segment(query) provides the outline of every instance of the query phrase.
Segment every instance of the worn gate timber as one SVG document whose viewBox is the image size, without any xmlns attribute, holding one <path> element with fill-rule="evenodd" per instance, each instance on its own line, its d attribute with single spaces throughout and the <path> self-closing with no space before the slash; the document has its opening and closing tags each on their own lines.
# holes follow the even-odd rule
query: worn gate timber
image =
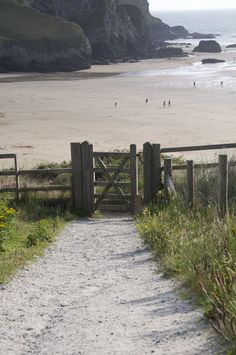
<svg viewBox="0 0 236 355">
<path fill-rule="evenodd" d="M 136 145 L 132 144 L 129 151 L 125 152 L 93 152 L 93 146 L 87 142 L 82 143 L 71 143 L 72 171 L 72 191 L 74 199 L 74 206 L 76 210 L 81 210 L 88 214 L 92 213 L 97 209 L 103 211 L 120 212 L 129 211 L 135 213 L 136 204 L 138 197 L 138 181 L 137 154 Z"/>
</svg>

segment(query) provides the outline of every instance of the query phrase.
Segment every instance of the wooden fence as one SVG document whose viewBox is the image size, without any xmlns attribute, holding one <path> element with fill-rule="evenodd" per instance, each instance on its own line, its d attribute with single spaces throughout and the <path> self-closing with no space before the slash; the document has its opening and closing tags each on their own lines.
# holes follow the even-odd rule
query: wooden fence
<svg viewBox="0 0 236 355">
<path fill-rule="evenodd" d="M 112 211 L 121 210 L 128 210 L 134 213 L 140 208 L 142 195 L 138 189 L 138 158 L 142 156 L 141 160 L 143 164 L 143 200 L 145 205 L 156 199 L 159 191 L 163 190 L 165 198 L 168 199 L 171 194 L 177 195 L 173 181 L 172 176 L 173 171 L 184 170 L 187 172 L 186 184 L 187 184 L 187 204 L 191 209 L 194 204 L 194 170 L 205 168 L 219 168 L 218 194 L 220 215 L 224 216 L 227 212 L 228 188 L 228 163 L 226 155 L 220 155 L 218 163 L 194 164 L 192 160 L 188 160 L 185 164 L 173 165 L 171 159 L 162 157 L 167 153 L 190 152 L 208 150 L 219 150 L 236 148 L 236 143 L 211 145 L 178 147 L 162 148 L 160 144 L 152 144 L 148 142 L 144 144 L 143 151 L 138 153 L 135 144 L 131 145 L 129 151 L 125 152 L 94 152 L 91 144 L 86 142 L 82 143 L 71 143 L 71 168 L 22 170 L 18 169 L 17 158 L 15 154 L 1 154 L 0 159 L 12 159 L 14 164 L 14 168 L 10 170 L 4 170 L 0 171 L 0 177 L 14 177 L 14 183 L 9 186 L 0 187 L 0 192 L 9 192 L 14 193 L 18 199 L 22 192 L 44 192 L 55 191 L 62 192 L 64 191 L 71 192 L 71 197 L 76 210 L 83 210 L 90 215 L 96 209 L 106 208 Z M 53 174 L 57 175 L 64 174 L 69 174 L 71 177 L 71 183 L 67 185 L 51 184 L 40 186 L 24 186 L 24 179 L 31 177 L 44 176 L 45 178 Z M 117 160 L 116 166 L 107 165 L 107 161 Z M 236 162 L 232 162 L 230 166 L 236 166 Z M 102 176 L 106 179 L 97 179 L 98 176 Z M 121 177 L 125 175 L 126 177 L 124 182 Z"/>
<path fill-rule="evenodd" d="M 219 212 L 222 217 L 226 215 L 228 207 L 228 169 L 229 165 L 227 155 L 219 155 L 219 161 L 216 163 L 206 163 L 196 164 L 191 160 L 189 160 L 184 164 L 172 166 L 172 159 L 168 158 L 163 158 L 164 162 L 162 167 L 161 161 L 164 154 L 169 153 L 188 152 L 214 150 L 223 150 L 236 148 L 236 143 L 210 145 L 164 148 L 157 144 L 150 144 L 149 142 L 144 144 L 143 150 L 144 176 L 144 199 L 145 203 L 149 203 L 157 198 L 157 194 L 162 188 L 160 187 L 163 181 L 164 198 L 168 201 L 170 194 L 177 196 L 177 195 L 172 177 L 172 171 L 186 170 L 187 202 L 188 207 L 192 209 L 194 202 L 194 170 L 201 169 L 218 168 L 218 202 Z M 230 166 L 236 166 L 236 162 L 230 162 Z"/>
<path fill-rule="evenodd" d="M 42 176 L 47 177 L 53 174 L 71 174 L 73 170 L 69 168 L 53 169 L 45 169 L 23 170 L 18 170 L 17 158 L 15 154 L 0 154 L 0 159 L 14 159 L 14 168 L 12 169 L 4 170 L 0 171 L 0 176 L 9 177 L 14 177 L 15 182 L 15 186 L 5 187 L 0 186 L 0 193 L 15 193 L 18 200 L 21 193 L 28 192 L 39 192 L 60 191 L 71 191 L 71 185 L 67 186 L 63 185 L 33 186 L 24 186 L 21 182 L 22 177 Z"/>
</svg>

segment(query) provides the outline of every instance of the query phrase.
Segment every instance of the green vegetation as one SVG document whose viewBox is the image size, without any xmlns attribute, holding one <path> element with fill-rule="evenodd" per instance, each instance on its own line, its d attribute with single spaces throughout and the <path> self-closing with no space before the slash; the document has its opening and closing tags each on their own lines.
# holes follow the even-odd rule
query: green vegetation
<svg viewBox="0 0 236 355">
<path fill-rule="evenodd" d="M 161 267 L 167 277 L 177 277 L 204 308 L 204 313 L 217 333 L 227 340 L 232 348 L 236 350 L 236 240 L 235 187 L 236 169 L 232 164 L 229 168 L 229 212 L 225 219 L 219 218 L 217 203 L 218 172 L 216 168 L 207 168 L 196 169 L 194 177 L 195 183 L 195 197 L 193 209 L 188 209 L 186 201 L 186 171 L 173 171 L 173 179 L 178 197 L 174 199 L 170 198 L 169 204 L 162 199 L 162 192 L 158 197 L 157 202 L 144 209 L 141 215 L 137 217 L 137 226 L 140 234 L 153 251 L 154 258 L 158 260 Z"/>
<path fill-rule="evenodd" d="M 3 42 L 15 42 L 19 43 L 25 47 L 31 47 L 37 43 L 37 48 L 47 48 L 49 51 L 53 42 L 53 49 L 67 48 L 71 46 L 79 47 L 81 45 L 85 38 L 80 26 L 74 23 L 70 23 L 62 19 L 43 14 L 33 9 L 23 6 L 18 2 L 14 0 L 0 0 L 0 43 Z"/>
<path fill-rule="evenodd" d="M 10 276 L 14 275 L 18 268 L 22 267 L 37 256 L 42 255 L 43 251 L 54 239 L 55 235 L 64 225 L 66 221 L 71 220 L 73 216 L 68 205 L 65 209 L 64 201 L 59 199 L 47 201 L 46 199 L 41 199 L 35 194 L 27 194 L 18 202 L 11 200 L 6 196 L 0 196 L 0 284 L 8 281 Z"/>
<path fill-rule="evenodd" d="M 205 315 L 209 320 L 215 330 L 227 340 L 235 345 L 236 339 L 236 226 L 236 217 L 228 217 L 224 220 L 219 219 L 217 212 L 213 207 L 202 207 L 192 211 L 187 210 L 184 204 L 179 200 L 175 200 L 168 204 L 162 203 L 145 208 L 143 212 L 137 219 L 137 226 L 140 233 L 144 240 L 152 249 L 155 258 L 159 260 L 166 276 L 171 277 L 175 276 L 198 297 L 198 300 L 205 310 Z"/>
</svg>

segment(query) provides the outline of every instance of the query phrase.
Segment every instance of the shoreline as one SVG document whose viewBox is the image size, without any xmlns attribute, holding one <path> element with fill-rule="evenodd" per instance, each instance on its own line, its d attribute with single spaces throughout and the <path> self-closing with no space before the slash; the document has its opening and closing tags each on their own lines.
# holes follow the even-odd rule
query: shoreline
<svg viewBox="0 0 236 355">
<path fill-rule="evenodd" d="M 212 56 L 232 61 L 233 53 L 224 52 L 217 54 L 198 54 L 194 56 L 174 59 L 152 59 L 129 63 L 110 64 L 105 66 L 97 65 L 83 72 L 25 75 L 20 75 L 16 80 L 10 75 L 3 80 L 0 74 L 0 127 L 3 133 L 0 145 L 0 153 L 17 153 L 21 168 L 30 167 L 42 162 L 61 162 L 70 159 L 70 142 L 75 141 L 89 140 L 94 145 L 94 150 L 104 150 L 129 149 L 129 145 L 135 143 L 140 150 L 145 142 L 159 143 L 164 147 L 223 143 L 234 143 L 236 100 L 236 71 L 221 69 L 205 73 L 205 65 L 199 68 L 199 72 L 191 71 L 197 69 L 192 65 L 204 58 Z M 171 99 L 172 108 L 163 109 L 163 101 Z M 202 156 L 191 154 L 197 161 L 205 159 L 206 153 Z M 214 151 L 206 156 L 210 159 L 214 159 Z M 223 76 L 225 78 L 224 87 L 219 86 Z M 197 88 L 193 88 L 193 81 L 197 81 Z M 144 104 L 147 97 L 149 104 Z M 117 108 L 113 105 L 117 101 Z M 185 73 L 181 72 L 184 67 Z"/>
</svg>

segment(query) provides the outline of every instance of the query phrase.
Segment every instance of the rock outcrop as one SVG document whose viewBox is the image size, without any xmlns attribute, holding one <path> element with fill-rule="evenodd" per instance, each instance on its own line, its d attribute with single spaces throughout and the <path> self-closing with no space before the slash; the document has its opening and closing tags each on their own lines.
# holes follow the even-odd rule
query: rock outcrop
<svg viewBox="0 0 236 355">
<path fill-rule="evenodd" d="M 236 48 L 236 44 L 230 44 L 232 45 L 227 45 L 226 48 Z"/>
<path fill-rule="evenodd" d="M 154 55 L 155 58 L 164 58 L 181 57 L 186 56 L 186 55 L 182 49 L 183 48 L 171 47 L 163 47 L 165 48 L 161 48 L 157 49 Z"/>
<path fill-rule="evenodd" d="M 14 1 L 0 0 L 0 72 L 17 71 L 36 71 L 40 72 L 63 71 L 68 71 L 89 68 L 91 61 L 91 48 L 88 40 L 79 25 L 71 23 L 59 18 L 48 16 L 30 8 L 24 7 Z"/>
<path fill-rule="evenodd" d="M 212 58 L 209 58 L 201 60 L 202 64 L 213 64 L 222 63 L 226 61 L 224 60 L 223 60 Z"/>
<path fill-rule="evenodd" d="M 216 35 L 212 34 L 204 34 L 196 32 L 192 32 L 194 33 L 191 33 L 191 38 L 194 39 L 212 39 L 216 37 Z"/>
<path fill-rule="evenodd" d="M 221 48 L 218 42 L 217 42 L 213 40 L 208 40 L 210 41 L 200 41 L 198 46 L 194 48 L 193 52 L 204 52 L 213 53 L 217 53 L 221 52 Z"/>
<path fill-rule="evenodd" d="M 50 15 L 60 16 L 68 20 L 78 23 L 83 29 L 91 44 L 93 60 L 100 60 L 107 59 L 111 60 L 135 58 L 147 58 L 152 56 L 156 45 L 160 41 L 185 37 L 189 35 L 188 31 L 181 26 L 171 27 L 165 24 L 159 19 L 151 16 L 147 0 L 47 0 L 27 0 L 28 4 L 37 9 Z"/>
<path fill-rule="evenodd" d="M 171 27 L 154 17 L 150 14 L 148 0 L 0 0 L 0 71 L 10 70 L 31 71 L 57 71 L 76 70 L 88 68 L 91 62 L 103 64 L 118 60 L 134 60 L 153 57 L 183 56 L 181 49 L 160 48 L 160 42 L 180 38 L 191 38 L 191 34 L 182 26 Z"/>
</svg>

